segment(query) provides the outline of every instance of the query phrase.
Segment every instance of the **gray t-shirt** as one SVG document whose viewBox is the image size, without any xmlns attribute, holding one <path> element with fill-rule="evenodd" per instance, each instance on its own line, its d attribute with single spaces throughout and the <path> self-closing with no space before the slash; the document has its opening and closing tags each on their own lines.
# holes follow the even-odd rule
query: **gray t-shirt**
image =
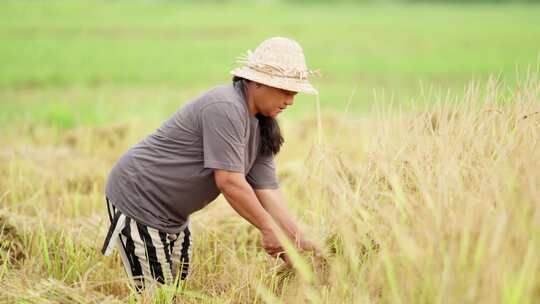
<svg viewBox="0 0 540 304">
<path fill-rule="evenodd" d="M 106 188 L 106 195 L 119 210 L 140 223 L 170 233 L 177 233 L 187 221 L 190 214 L 206 206 L 220 194 L 214 179 L 214 168 L 244 173 L 249 184 L 255 189 L 275 189 L 279 186 L 275 171 L 274 156 L 263 156 L 259 153 L 260 137 L 258 119 L 250 115 L 247 103 L 239 83 L 217 86 L 187 103 L 176 112 L 153 133 L 131 148 L 118 160 L 109 175 Z"/>
</svg>

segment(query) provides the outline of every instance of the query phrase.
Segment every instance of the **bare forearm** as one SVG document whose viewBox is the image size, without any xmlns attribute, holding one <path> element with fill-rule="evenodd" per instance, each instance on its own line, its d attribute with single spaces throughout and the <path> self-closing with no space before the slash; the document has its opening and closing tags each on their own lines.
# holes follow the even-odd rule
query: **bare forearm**
<svg viewBox="0 0 540 304">
<path fill-rule="evenodd" d="M 236 212 L 260 230 L 263 231 L 273 229 L 273 221 L 271 215 L 262 206 L 250 185 L 246 182 L 236 182 L 228 184 L 221 189 L 224 196 Z"/>
<path fill-rule="evenodd" d="M 263 190 L 255 190 L 256 195 L 264 208 L 280 226 L 283 229 L 291 236 L 295 237 L 298 232 L 299 234 L 299 229 L 294 219 L 291 215 L 287 208 L 285 198 L 283 194 L 280 189 L 267 189 Z"/>
</svg>

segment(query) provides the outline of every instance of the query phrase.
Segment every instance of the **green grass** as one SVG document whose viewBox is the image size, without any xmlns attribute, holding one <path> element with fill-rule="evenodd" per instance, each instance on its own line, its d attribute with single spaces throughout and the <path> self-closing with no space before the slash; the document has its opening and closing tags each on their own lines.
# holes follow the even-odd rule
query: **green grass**
<svg viewBox="0 0 540 304">
<path fill-rule="evenodd" d="M 134 118 L 158 123 L 188 99 L 214 85 L 230 81 L 229 71 L 234 65 L 234 58 L 247 49 L 253 49 L 265 38 L 278 35 L 294 37 L 304 46 L 309 66 L 322 69 L 323 77 L 313 81 L 320 90 L 323 110 L 343 111 L 353 90 L 357 88 L 351 111 L 362 111 L 374 103 L 373 90 L 394 95 L 397 102 L 406 103 L 418 96 L 420 85 L 459 89 L 471 79 L 484 79 L 491 74 L 501 74 L 511 82 L 528 66 L 536 63 L 540 50 L 540 6 L 512 5 L 463 5 L 429 4 L 399 5 L 310 4 L 233 2 L 197 5 L 192 3 L 128 1 L 61 1 L 51 2 L 3 1 L 0 5 L 0 126 L 16 123 L 46 124 L 68 128 L 81 124 L 98 124 Z M 294 117 L 314 111 L 313 96 L 298 96 L 296 105 L 286 114 Z"/>
</svg>

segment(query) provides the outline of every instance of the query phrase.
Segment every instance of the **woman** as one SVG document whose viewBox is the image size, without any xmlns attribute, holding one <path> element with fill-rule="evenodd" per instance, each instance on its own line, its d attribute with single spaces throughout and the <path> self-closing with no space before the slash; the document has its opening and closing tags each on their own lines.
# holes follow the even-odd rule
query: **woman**
<svg viewBox="0 0 540 304">
<path fill-rule="evenodd" d="M 125 153 L 117 162 L 110 173 L 106 188 L 106 201 L 111 224 L 101 252 L 108 256 L 117 243 L 127 275 L 133 287 L 140 292 L 150 283 L 170 284 L 186 278 L 191 258 L 191 236 L 189 216 L 211 202 L 221 193 L 239 214 L 260 230 L 264 249 L 272 256 L 279 256 L 290 264 L 276 235 L 279 227 L 292 239 L 300 250 L 315 250 L 313 244 L 304 237 L 287 211 L 284 196 L 279 188 L 273 157 L 279 152 L 283 139 L 275 117 L 293 102 L 296 92 L 318 94 L 306 78 L 312 72 L 307 70 L 302 49 L 298 43 L 288 38 L 274 37 L 262 42 L 254 52 L 248 51 L 248 55 L 238 61 L 245 65 L 232 71 L 234 83 L 215 87 L 184 105 L 155 131 Z"/>
</svg>

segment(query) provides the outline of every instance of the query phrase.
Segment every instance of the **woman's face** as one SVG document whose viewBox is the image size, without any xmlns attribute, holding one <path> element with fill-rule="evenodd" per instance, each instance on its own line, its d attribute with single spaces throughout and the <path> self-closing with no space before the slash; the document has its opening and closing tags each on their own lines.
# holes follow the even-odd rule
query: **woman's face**
<svg viewBox="0 0 540 304">
<path fill-rule="evenodd" d="M 261 84 L 256 84 L 254 92 L 254 96 L 255 106 L 258 113 L 264 115 L 264 116 L 275 117 L 289 106 L 293 105 L 294 98 L 297 92 L 290 91 L 278 88 L 268 86 Z"/>
</svg>

